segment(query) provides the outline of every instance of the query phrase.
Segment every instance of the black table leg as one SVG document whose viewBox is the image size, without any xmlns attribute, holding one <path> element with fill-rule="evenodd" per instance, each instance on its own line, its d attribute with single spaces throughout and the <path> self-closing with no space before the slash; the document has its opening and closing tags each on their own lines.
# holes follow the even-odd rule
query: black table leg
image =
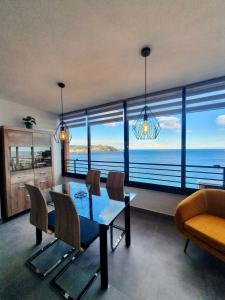
<svg viewBox="0 0 225 300">
<path fill-rule="evenodd" d="M 126 246 L 129 247 L 131 243 L 131 239 L 130 222 L 130 201 L 129 196 L 126 196 L 125 199 L 126 206 L 125 209 L 125 238 Z"/>
<path fill-rule="evenodd" d="M 107 238 L 107 234 L 108 226 L 104 225 L 100 225 L 100 261 L 101 279 L 101 289 L 107 289 L 108 287 L 108 249 Z"/>
<path fill-rule="evenodd" d="M 42 230 L 40 230 L 40 229 L 36 227 L 36 243 L 37 245 L 41 243 L 42 241 Z"/>
</svg>

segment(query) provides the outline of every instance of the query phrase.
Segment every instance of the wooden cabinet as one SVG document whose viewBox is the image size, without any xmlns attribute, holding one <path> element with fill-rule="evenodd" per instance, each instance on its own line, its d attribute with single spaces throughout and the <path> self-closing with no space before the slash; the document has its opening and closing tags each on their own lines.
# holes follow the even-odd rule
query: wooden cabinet
<svg viewBox="0 0 225 300">
<path fill-rule="evenodd" d="M 0 165 L 1 175 L 1 190 L 0 188 L 2 203 L 2 212 L 3 218 L 7 218 L 30 208 L 30 198 L 25 186 L 25 184 L 34 184 L 41 189 L 44 189 L 52 186 L 54 181 L 53 177 L 52 160 L 52 138 L 50 133 L 41 131 L 5 127 L 1 127 L 1 154 L 2 160 Z"/>
</svg>

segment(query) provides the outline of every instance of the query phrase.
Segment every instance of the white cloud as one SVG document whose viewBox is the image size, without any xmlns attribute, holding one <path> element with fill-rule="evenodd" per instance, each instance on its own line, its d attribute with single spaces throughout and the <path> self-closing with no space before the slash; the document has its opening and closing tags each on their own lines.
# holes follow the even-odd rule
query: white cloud
<svg viewBox="0 0 225 300">
<path fill-rule="evenodd" d="M 216 123 L 219 125 L 225 125 L 225 115 L 221 115 L 216 118 Z"/>
<path fill-rule="evenodd" d="M 115 127 L 121 124 L 121 122 L 111 122 L 113 123 L 108 123 L 104 124 L 104 126 L 109 127 Z"/>
<path fill-rule="evenodd" d="M 170 116 L 168 117 L 165 116 L 165 117 L 162 116 L 157 118 L 160 124 L 161 129 L 162 128 L 171 129 L 180 129 L 181 127 L 180 120 L 179 118 Z"/>
</svg>

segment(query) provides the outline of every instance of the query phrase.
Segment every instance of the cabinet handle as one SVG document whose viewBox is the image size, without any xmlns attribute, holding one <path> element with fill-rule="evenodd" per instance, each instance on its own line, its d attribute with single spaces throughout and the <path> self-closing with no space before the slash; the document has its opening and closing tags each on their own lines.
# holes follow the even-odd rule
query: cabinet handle
<svg viewBox="0 0 225 300">
<path fill-rule="evenodd" d="M 20 189 L 25 188 L 25 185 L 22 185 L 18 187 Z"/>
<path fill-rule="evenodd" d="M 48 179 L 44 180 L 43 180 L 38 183 L 44 183 L 48 182 Z"/>
<path fill-rule="evenodd" d="M 45 173 L 47 172 L 41 172 L 38 174 L 43 175 L 47 174 Z"/>
</svg>

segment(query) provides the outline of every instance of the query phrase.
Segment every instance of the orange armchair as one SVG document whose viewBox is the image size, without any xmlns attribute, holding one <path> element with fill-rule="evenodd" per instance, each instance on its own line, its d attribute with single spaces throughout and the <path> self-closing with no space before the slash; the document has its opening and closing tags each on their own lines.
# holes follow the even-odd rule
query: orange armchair
<svg viewBox="0 0 225 300">
<path fill-rule="evenodd" d="M 176 209 L 175 218 L 176 225 L 180 232 L 188 238 L 185 245 L 184 251 L 186 254 L 187 247 L 190 240 L 197 244 L 203 249 L 225 262 L 225 190 L 207 189 L 203 189 L 194 193 L 179 203 Z"/>
</svg>

